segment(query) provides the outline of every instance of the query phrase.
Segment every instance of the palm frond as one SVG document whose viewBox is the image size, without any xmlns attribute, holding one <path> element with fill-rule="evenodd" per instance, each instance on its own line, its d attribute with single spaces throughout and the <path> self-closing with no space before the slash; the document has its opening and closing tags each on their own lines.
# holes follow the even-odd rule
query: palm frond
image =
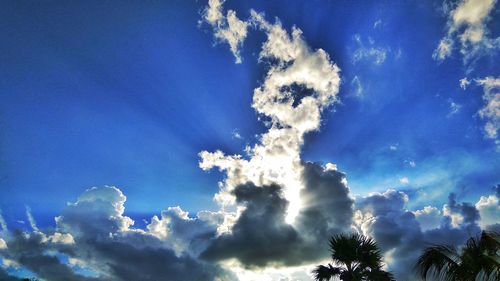
<svg viewBox="0 0 500 281">
<path fill-rule="evenodd" d="M 353 233 L 349 234 L 339 234 L 332 237 L 329 242 L 332 259 L 337 263 L 346 265 L 352 271 L 354 266 L 377 268 L 382 261 L 382 255 L 377 245 L 373 239 L 357 233 Z"/>
<path fill-rule="evenodd" d="M 342 271 L 340 267 L 334 267 L 330 264 L 328 264 L 328 266 L 319 265 L 312 272 L 316 281 L 326 281 L 330 280 L 330 279 L 340 275 Z"/>
<path fill-rule="evenodd" d="M 423 253 L 419 258 L 416 265 L 416 269 L 423 280 L 427 280 L 428 275 L 432 275 L 437 278 L 442 279 L 449 280 L 453 280 L 462 269 L 457 261 L 458 257 L 457 250 L 453 246 L 441 245 L 435 245 L 425 249 Z"/>
</svg>

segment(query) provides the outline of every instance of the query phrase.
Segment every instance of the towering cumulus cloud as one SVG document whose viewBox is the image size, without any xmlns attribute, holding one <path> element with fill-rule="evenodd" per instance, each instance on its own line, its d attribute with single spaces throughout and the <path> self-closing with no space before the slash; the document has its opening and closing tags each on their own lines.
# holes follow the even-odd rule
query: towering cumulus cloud
<svg viewBox="0 0 500 281">
<path fill-rule="evenodd" d="M 199 166 L 203 169 L 210 169 L 216 167 L 227 172 L 227 177 L 222 191 L 217 195 L 217 199 L 224 205 L 232 205 L 236 202 L 232 192 L 236 186 L 250 182 L 258 186 L 273 184 L 280 185 L 284 190 L 286 198 L 290 205 L 287 209 L 287 221 L 291 222 L 297 213 L 301 203 L 299 197 L 300 191 L 304 186 L 301 176 L 303 167 L 300 157 L 300 148 L 303 143 L 304 134 L 319 128 L 321 111 L 334 101 L 339 87 L 340 80 L 338 67 L 331 62 L 327 53 L 321 49 L 313 51 L 306 44 L 299 29 L 294 28 L 291 35 L 285 30 L 279 22 L 272 24 L 266 21 L 262 15 L 252 11 L 251 23 L 267 35 L 267 39 L 264 43 L 260 55 L 260 59 L 269 61 L 271 65 L 263 84 L 254 90 L 253 102 L 252 107 L 269 119 L 269 131 L 261 136 L 260 142 L 253 147 L 248 149 L 249 159 L 245 159 L 240 155 L 225 156 L 221 151 L 211 152 L 204 151 L 200 153 L 201 161 Z"/>
<path fill-rule="evenodd" d="M 238 155 L 225 155 L 221 151 L 200 153 L 202 169 L 218 168 L 226 172 L 227 176 L 216 198 L 233 222 L 228 232 L 219 235 L 201 256 L 211 260 L 224 260 L 235 258 L 247 267 L 257 266 L 262 267 L 269 264 L 282 265 L 297 265 L 310 262 L 325 257 L 324 242 L 329 234 L 350 230 L 353 200 L 348 196 L 347 183 L 343 174 L 331 168 L 322 167 L 312 163 L 303 163 L 300 157 L 300 150 L 304 140 L 304 134 L 319 129 L 321 112 L 335 101 L 340 81 L 338 67 L 332 63 L 327 53 L 323 49 L 312 50 L 304 40 L 301 30 L 294 27 L 289 34 L 279 22 L 273 23 L 266 21 L 263 15 L 251 10 L 250 24 L 258 30 L 264 32 L 267 38 L 262 46 L 259 59 L 268 62 L 270 66 L 263 84 L 254 90 L 252 107 L 263 116 L 269 127 L 268 132 L 260 136 L 260 142 L 247 150 L 248 158 Z"/>
</svg>

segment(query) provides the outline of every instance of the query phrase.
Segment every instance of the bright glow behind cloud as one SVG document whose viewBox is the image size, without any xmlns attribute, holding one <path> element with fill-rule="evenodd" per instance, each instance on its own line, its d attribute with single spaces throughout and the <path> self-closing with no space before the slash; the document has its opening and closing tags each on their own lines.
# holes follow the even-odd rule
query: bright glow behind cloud
<svg viewBox="0 0 500 281">
<path fill-rule="evenodd" d="M 273 62 L 262 85 L 254 90 L 253 102 L 252 107 L 259 113 L 270 119 L 270 126 L 269 131 L 261 136 L 260 143 L 248 149 L 249 159 L 245 159 L 239 155 L 227 156 L 218 151 L 212 153 L 204 151 L 200 153 L 200 167 L 205 170 L 216 167 L 227 172 L 227 178 L 222 185 L 222 190 L 216 195 L 216 199 L 224 206 L 234 205 L 234 197 L 230 194 L 236 186 L 250 182 L 258 186 L 273 184 L 278 184 L 284 187 L 286 198 L 290 203 L 286 220 L 291 224 L 301 208 L 301 203 L 299 195 L 303 187 L 300 177 L 302 169 L 300 151 L 305 133 L 318 129 L 320 125 L 320 115 L 321 111 L 335 101 L 340 82 L 339 68 L 331 62 L 328 54 L 323 49 L 311 50 L 303 38 L 301 30 L 294 27 L 290 35 L 283 27 L 279 21 L 273 24 L 265 20 L 263 15 L 251 10 L 251 24 L 266 34 L 267 39 L 263 44 L 259 57 L 261 61 L 268 60 Z M 297 91 L 306 92 L 305 96 L 299 97 Z"/>
</svg>

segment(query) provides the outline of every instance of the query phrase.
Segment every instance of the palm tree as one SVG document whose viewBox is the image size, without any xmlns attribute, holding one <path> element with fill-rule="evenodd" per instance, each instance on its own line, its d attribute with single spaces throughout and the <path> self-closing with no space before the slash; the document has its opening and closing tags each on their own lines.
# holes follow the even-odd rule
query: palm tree
<svg viewBox="0 0 500 281">
<path fill-rule="evenodd" d="M 417 262 L 416 269 L 424 281 L 429 277 L 440 280 L 468 281 L 479 280 L 500 280 L 500 247 L 499 234 L 495 232 L 489 232 L 483 231 L 479 237 L 470 237 L 462 248 L 460 252 L 455 247 L 447 245 L 434 245 L 425 249 Z"/>
<path fill-rule="evenodd" d="M 331 253 L 331 257 L 335 265 L 329 264 L 325 266 L 320 264 L 313 272 L 316 281 L 327 281 L 333 278 L 338 278 L 343 281 L 360 281 L 364 280 L 377 281 L 393 281 L 395 277 L 390 273 L 382 270 L 382 255 L 377 245 L 374 240 L 359 234 L 354 233 L 349 235 L 343 234 L 335 235 L 330 239 L 329 244 Z"/>
</svg>

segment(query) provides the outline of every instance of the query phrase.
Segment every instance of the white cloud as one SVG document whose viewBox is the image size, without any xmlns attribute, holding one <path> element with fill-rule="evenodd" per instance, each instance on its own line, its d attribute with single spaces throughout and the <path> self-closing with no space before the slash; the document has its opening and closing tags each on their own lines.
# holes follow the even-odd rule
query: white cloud
<svg viewBox="0 0 500 281">
<path fill-rule="evenodd" d="M 227 172 L 227 178 L 222 185 L 221 191 L 216 195 L 216 199 L 223 205 L 228 206 L 234 205 L 234 197 L 231 193 L 234 187 L 251 181 L 258 186 L 277 184 L 284 186 L 286 198 L 290 203 L 288 219 L 291 221 L 300 207 L 299 192 L 304 187 L 300 179 L 302 167 L 300 156 L 300 148 L 303 143 L 303 134 L 319 129 L 321 111 L 335 101 L 340 82 L 339 68 L 331 62 L 328 54 L 323 49 L 311 50 L 303 38 L 301 29 L 294 27 L 290 35 L 284 28 L 279 21 L 273 24 L 265 20 L 262 14 L 251 11 L 251 23 L 266 34 L 267 39 L 263 44 L 259 57 L 261 61 L 269 59 L 273 61 L 262 85 L 254 90 L 253 102 L 252 107 L 259 113 L 269 118 L 269 131 L 260 137 L 260 143 L 248 149 L 250 159 L 246 160 L 240 155 L 226 156 L 221 151 L 209 152 L 204 151 L 199 154 L 201 159 L 200 167 L 205 170 L 216 167 Z M 298 90 L 307 94 L 300 99 L 296 94 Z"/>
<path fill-rule="evenodd" d="M 486 121 L 484 129 L 488 138 L 495 139 L 498 146 L 498 131 L 500 128 L 500 78 L 487 77 L 483 79 L 476 79 L 476 84 L 483 86 L 484 92 L 482 99 L 485 103 L 484 107 L 480 109 L 478 113 L 480 117 Z"/>
<path fill-rule="evenodd" d="M 500 47 L 500 38 L 489 38 L 489 31 L 486 26 L 487 22 L 491 19 L 490 14 L 496 4 L 496 0 L 461 0 L 454 9 L 449 11 L 447 27 L 447 32 L 445 36 L 440 42 L 433 55 L 434 59 L 439 60 L 443 60 L 451 55 L 456 41 L 459 41 L 460 47 L 459 47 L 465 63 L 469 62 L 473 59 Z"/>
<path fill-rule="evenodd" d="M 403 177 L 399 179 L 400 184 L 407 185 L 411 182 L 409 181 L 408 177 Z"/>
<path fill-rule="evenodd" d="M 72 235 L 68 233 L 63 233 L 55 232 L 55 233 L 47 237 L 49 238 L 46 239 L 52 243 L 69 244 L 73 244 L 75 243 L 74 239 Z"/>
<path fill-rule="evenodd" d="M 425 206 L 423 209 L 413 212 L 423 231 L 434 229 L 438 228 L 440 226 L 440 222 L 442 218 L 442 214 L 440 210 L 438 208 L 431 206 Z"/>
<path fill-rule="evenodd" d="M 354 96 L 358 97 L 359 98 L 363 97 L 363 90 L 364 90 L 360 80 L 358 76 L 356 76 L 352 79 L 351 84 L 352 89 L 353 87 L 353 92 Z"/>
<path fill-rule="evenodd" d="M 489 226 L 500 223 L 500 206 L 498 197 L 495 195 L 490 195 L 488 196 L 481 196 L 479 200 L 475 205 L 478 210 L 480 214 L 480 219 L 479 223 L 481 227 L 486 228 Z"/>
<path fill-rule="evenodd" d="M 337 171 L 337 165 L 333 163 L 327 163 L 325 166 L 325 170 L 328 171 L 330 170 Z"/>
<path fill-rule="evenodd" d="M 7 224 L 2 214 L 1 209 L 0 212 L 0 227 L 1 231 L 8 231 Z"/>
<path fill-rule="evenodd" d="M 465 90 L 467 86 L 472 82 L 466 78 L 468 77 L 465 77 L 459 80 L 460 84 L 460 87 L 464 90 Z"/>
<path fill-rule="evenodd" d="M 35 231 L 37 231 L 39 230 L 36 224 L 36 222 L 32 214 L 31 209 L 29 206 L 26 206 L 26 215 L 31 228 Z"/>
<path fill-rule="evenodd" d="M 4 241 L 1 237 L 0 240 L 0 250 L 5 249 L 9 248 L 8 247 L 5 241 L 5 239 Z"/>
<path fill-rule="evenodd" d="M 448 38 L 445 38 L 440 41 L 438 46 L 436 50 L 435 50 L 433 54 L 433 58 L 437 60 L 443 60 L 447 57 L 451 55 L 452 51 L 453 44 L 453 40 L 452 40 Z"/>
<path fill-rule="evenodd" d="M 208 6 L 204 12 L 204 20 L 211 25 L 214 31 L 214 35 L 217 39 L 228 43 L 231 51 L 235 57 L 237 63 L 241 63 L 242 59 L 240 53 L 240 48 L 247 35 L 248 23 L 239 19 L 236 15 L 236 12 L 229 9 L 225 17 L 223 13 L 223 6 L 224 0 L 209 0 Z"/>
<path fill-rule="evenodd" d="M 236 139 L 242 139 L 242 137 L 238 129 L 234 129 L 232 132 L 232 137 Z"/>
<path fill-rule="evenodd" d="M 406 159 L 405 161 L 404 159 L 404 164 L 408 165 L 411 168 L 415 168 L 417 164 L 416 163 L 415 161 L 410 159 Z"/>
<path fill-rule="evenodd" d="M 382 64 L 385 60 L 387 56 L 388 50 L 387 48 L 379 47 L 374 46 L 374 40 L 369 37 L 368 40 L 370 44 L 366 47 L 361 39 L 360 35 L 357 34 L 353 37 L 357 45 L 357 49 L 353 52 L 352 58 L 353 64 L 355 64 L 362 60 L 367 60 L 371 61 L 375 64 L 378 65 Z"/>
<path fill-rule="evenodd" d="M 464 219 L 461 213 L 455 212 L 452 210 L 451 209 L 448 204 L 444 204 L 442 209 L 443 215 L 449 217 L 451 220 L 451 226 L 456 227 L 457 227 L 461 224 L 462 224 Z"/>
<path fill-rule="evenodd" d="M 448 118 L 460 112 L 462 105 L 456 103 L 451 99 L 448 100 L 449 106 L 449 113 L 447 115 Z"/>
</svg>

